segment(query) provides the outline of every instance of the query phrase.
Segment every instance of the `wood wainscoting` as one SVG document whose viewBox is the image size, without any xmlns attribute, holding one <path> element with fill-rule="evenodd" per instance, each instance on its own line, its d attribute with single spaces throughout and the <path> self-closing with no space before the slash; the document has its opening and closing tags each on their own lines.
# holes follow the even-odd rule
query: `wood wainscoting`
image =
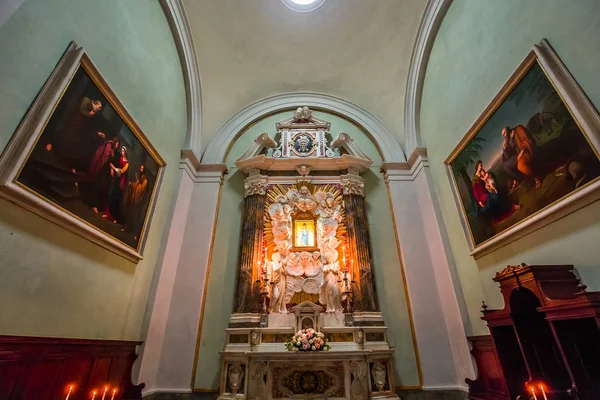
<svg viewBox="0 0 600 400">
<path fill-rule="evenodd" d="M 600 292 L 589 292 L 576 274 L 572 265 L 510 265 L 497 274 L 493 280 L 499 284 L 504 301 L 504 309 L 491 310 L 483 303 L 482 318 L 487 323 L 491 336 L 469 337 L 473 348 L 472 353 L 477 364 L 478 376 L 476 380 L 467 380 L 470 390 L 470 399 L 487 400 L 530 398 L 557 400 L 600 400 Z"/>
<path fill-rule="evenodd" d="M 475 380 L 467 379 L 465 380 L 469 387 L 469 399 L 474 400 L 510 400 L 510 398 L 501 364 L 491 335 L 484 335 L 480 336 L 472 336 L 467 338 L 471 346 L 471 353 L 474 359 L 477 369 L 477 377 Z"/>
<path fill-rule="evenodd" d="M 133 399 L 141 399 L 141 394 L 144 384 L 133 385 L 131 379 L 132 366 L 137 357 L 136 347 L 143 342 L 104 340 L 11 336 L 0 336 L 0 400 L 65 400 L 88 400 L 92 398 L 92 393 L 96 390 L 95 400 L 111 400 L 115 390 L 114 400 Z M 107 395 L 103 396 L 106 387 Z"/>
</svg>

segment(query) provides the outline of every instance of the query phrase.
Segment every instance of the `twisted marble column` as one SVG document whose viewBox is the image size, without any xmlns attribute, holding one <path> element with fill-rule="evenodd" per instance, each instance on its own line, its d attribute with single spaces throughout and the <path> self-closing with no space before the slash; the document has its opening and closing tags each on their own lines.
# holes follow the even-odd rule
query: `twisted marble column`
<svg viewBox="0 0 600 400">
<path fill-rule="evenodd" d="M 342 184 L 343 188 L 346 219 L 346 226 L 348 237 L 348 243 L 350 258 L 346 261 L 351 264 L 350 260 L 354 260 L 352 274 L 353 278 L 356 282 L 353 288 L 353 311 L 373 312 L 378 310 L 374 281 L 372 270 L 372 262 L 370 252 L 368 228 L 363 190 L 364 183 L 362 178 L 351 170 L 348 175 L 342 176 Z"/>
<path fill-rule="evenodd" d="M 266 177 L 253 170 L 245 181 L 245 197 L 240 249 L 240 255 L 234 313 L 258 313 L 260 309 L 260 289 L 256 283 L 260 276 L 257 265 L 258 261 L 262 261 L 262 248 L 264 221 L 264 210 L 266 198 Z"/>
</svg>

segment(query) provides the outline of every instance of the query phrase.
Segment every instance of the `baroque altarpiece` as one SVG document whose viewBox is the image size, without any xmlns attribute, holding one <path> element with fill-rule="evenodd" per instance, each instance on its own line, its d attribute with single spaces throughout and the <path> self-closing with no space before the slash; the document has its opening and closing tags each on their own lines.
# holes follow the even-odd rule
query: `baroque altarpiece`
<svg viewBox="0 0 600 400">
<path fill-rule="evenodd" d="M 235 302 L 230 320 L 225 348 L 222 354 L 220 399 L 257 399 L 318 398 L 340 399 L 395 398 L 391 357 L 392 353 L 387 341 L 386 328 L 377 302 L 365 204 L 364 181 L 361 175 L 373 163 L 348 134 L 341 133 L 332 141 L 329 123 L 314 117 L 309 107 L 300 107 L 287 119 L 276 124 L 275 138 L 265 133 L 256 138 L 252 145 L 235 163 L 246 174 L 244 212 Z M 288 352 L 284 345 L 298 330 L 310 328 L 323 332 L 330 340 L 331 350 L 314 352 Z"/>
</svg>

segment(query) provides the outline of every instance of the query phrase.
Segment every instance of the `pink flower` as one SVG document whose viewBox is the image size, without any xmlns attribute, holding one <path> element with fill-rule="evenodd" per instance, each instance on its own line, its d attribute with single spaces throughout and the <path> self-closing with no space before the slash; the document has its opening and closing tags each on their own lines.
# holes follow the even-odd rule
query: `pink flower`
<svg viewBox="0 0 600 400">
<path fill-rule="evenodd" d="M 315 344 L 316 349 L 319 349 L 321 347 L 320 344 L 316 343 L 318 344 Z"/>
</svg>

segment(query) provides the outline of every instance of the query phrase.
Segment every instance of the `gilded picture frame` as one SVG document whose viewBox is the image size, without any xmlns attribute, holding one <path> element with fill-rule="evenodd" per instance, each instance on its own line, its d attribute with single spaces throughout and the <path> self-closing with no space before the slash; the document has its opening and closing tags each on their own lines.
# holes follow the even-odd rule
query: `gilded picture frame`
<svg viewBox="0 0 600 400">
<path fill-rule="evenodd" d="M 292 251 L 313 251 L 318 250 L 317 239 L 317 218 L 311 212 L 298 212 L 292 218 Z"/>
<path fill-rule="evenodd" d="M 445 161 L 447 173 L 472 257 L 479 258 L 527 235 L 599 199 L 600 195 L 600 117 L 594 107 L 545 38 L 532 49 Z"/>
<path fill-rule="evenodd" d="M 0 157 L 0 196 L 116 254 L 136 263 L 142 259 L 145 244 L 166 164 L 103 77 L 84 49 L 72 41 L 29 109 Z"/>
</svg>

